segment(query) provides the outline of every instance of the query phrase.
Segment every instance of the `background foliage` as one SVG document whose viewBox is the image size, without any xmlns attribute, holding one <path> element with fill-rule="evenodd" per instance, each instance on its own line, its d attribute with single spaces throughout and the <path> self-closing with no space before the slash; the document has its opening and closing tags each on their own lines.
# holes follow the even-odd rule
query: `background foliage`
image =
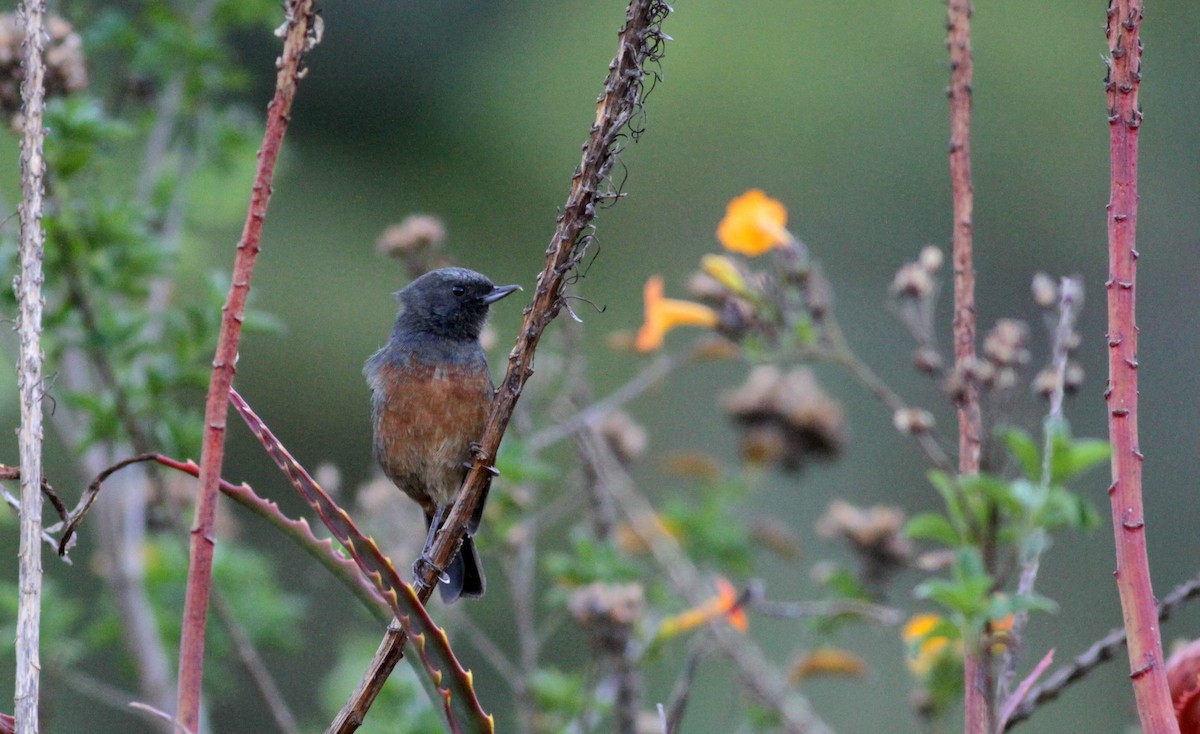
<svg viewBox="0 0 1200 734">
<path fill-rule="evenodd" d="M 301 90 L 266 231 L 254 298 L 284 326 L 244 341 L 237 385 L 306 465 L 332 462 L 348 491 L 373 477 L 368 402 L 360 365 L 388 334 L 403 270 L 375 254 L 373 243 L 383 227 L 415 211 L 443 216 L 454 257 L 500 281 L 531 286 L 619 28 L 622 3 L 399 3 L 326 7 L 327 32 Z M 607 309 L 578 308 L 597 395 L 619 385 L 640 368 L 640 358 L 606 349 L 605 336 L 641 322 L 641 285 L 651 273 L 664 273 L 668 291 L 679 293 L 700 255 L 714 250 L 714 229 L 729 197 L 756 186 L 789 204 L 791 230 L 806 241 L 834 286 L 840 322 L 858 353 L 900 391 L 952 426 L 944 399 L 909 367 L 910 341 L 884 306 L 892 272 L 926 243 L 949 244 L 943 5 L 858 1 L 809 5 L 763 2 L 680 4 L 664 28 L 674 39 L 648 106 L 648 135 L 625 153 L 628 198 L 600 216 L 597 257 L 577 291 Z M 1103 14 L 1096 2 L 1071 0 L 1033 7 L 978 3 L 974 20 L 976 244 L 981 331 L 1002 315 L 1038 320 L 1027 289 L 1033 271 L 1082 274 L 1091 298 L 1080 323 L 1087 384 L 1067 409 L 1075 436 L 1103 436 L 1103 300 L 1107 138 L 1102 85 Z M 1143 441 L 1151 560 L 1159 593 L 1194 572 L 1198 548 L 1190 479 L 1196 456 L 1194 403 L 1200 298 L 1186 257 L 1200 245 L 1199 46 L 1200 21 L 1188 2 L 1152 3 L 1142 30 L 1146 45 L 1140 215 Z M 192 134 L 208 136 L 213 162 L 195 172 L 178 251 L 183 294 L 205 306 L 209 269 L 225 267 L 243 217 L 257 123 L 273 76 L 269 2 L 234 18 L 237 2 L 216 5 L 236 51 L 226 64 L 218 39 L 166 37 L 161 43 L 84 3 L 63 3 L 61 11 L 86 32 L 85 44 L 109 44 L 91 69 L 94 90 L 124 70 L 116 60 L 124 43 L 139 71 L 152 76 L 177 63 L 197 65 L 189 90 L 224 113 Z M 917 448 L 890 429 L 890 416 L 838 370 L 820 369 L 825 388 L 846 406 L 851 435 L 840 461 L 793 475 L 760 476 L 745 512 L 787 518 L 803 533 L 803 564 L 758 557 L 773 598 L 809 598 L 819 591 L 805 570 L 810 562 L 845 553 L 810 531 L 833 497 L 926 510 L 939 508 Z M 377 635 L 374 623 L 323 572 L 248 518 L 239 537 L 265 553 L 286 593 L 309 600 L 290 628 L 299 639 L 268 657 L 298 715 L 308 723 L 328 718 L 313 687 L 339 663 L 337 645 L 355 649 Z M 736 467 L 736 437 L 711 396 L 742 381 L 746 366 L 730 362 L 689 367 L 634 407 L 650 433 L 651 456 L 637 467 L 639 478 L 659 501 L 697 491 L 666 471 L 660 457 L 701 447 Z M 1063 659 L 1120 622 L 1108 533 L 1064 535 L 1045 560 L 1039 588 L 1059 602 L 1059 614 L 1034 618 L 1029 649 L 1057 647 Z M 896 629 L 865 628 L 841 640 L 872 660 L 868 682 L 816 681 L 807 690 L 831 724 L 843 731 L 888 729 L 906 720 L 909 682 Z M 1025 725 L 1028 731 L 1061 731 L 1080 721 L 1132 721 L 1131 696 L 1119 663 L 1104 669 Z M 300 505 L 245 432 L 234 430 L 226 470 L 300 515 Z M 687 730 L 728 731 L 736 690 L 722 671 L 702 668 Z M 129 717 L 94 710 L 66 690 L 46 695 L 55 730 L 129 730 Z M 218 730 L 257 730 L 258 708 L 244 686 L 234 686 L 213 714 Z M 60 592 L 96 595 L 86 537 L 73 569 L 46 562 Z M 140 158 L 139 119 L 133 119 L 128 141 L 105 158 L 105 182 L 132 181 Z M 777 641 L 781 666 L 802 643 L 798 623 L 752 619 L 752 635 Z M 665 698 L 680 662 L 675 649 L 647 677 L 647 702 Z M 129 671 L 100 648 L 79 658 L 98 678 L 127 683 Z M 497 594 L 465 609 L 486 632 L 508 613 Z M 506 303 L 493 318 L 499 337 L 494 366 L 510 344 L 520 309 Z M 0 372 L 0 425 L 15 425 L 14 379 Z M 73 477 L 69 452 L 50 446 L 48 477 Z M 564 638 L 548 652 L 567 669 L 582 662 L 582 652 Z M 481 673 L 481 696 L 503 717 L 504 688 Z M 1107 479 L 1097 471 L 1076 489 L 1102 507 Z M 1187 609 L 1163 637 L 1193 636 L 1198 613 Z M 0 160 L 16 161 L 16 138 L 0 139 Z M 0 190 L 9 207 L 17 198 L 15 175 Z M 0 550 L 15 558 L 15 533 L 4 533 Z M 552 680 L 545 695 L 569 696 L 569 685 Z M 3 433 L 0 453 L 15 457 L 15 439 Z M 187 449 L 194 436 L 157 436 Z M 479 672 L 487 665 L 468 651 L 465 659 Z M 59 481 L 59 492 L 73 498 L 72 481 Z M 920 605 L 903 594 L 891 601 L 912 608 Z M 1017 417 L 1037 426 L 1037 411 Z"/>
</svg>

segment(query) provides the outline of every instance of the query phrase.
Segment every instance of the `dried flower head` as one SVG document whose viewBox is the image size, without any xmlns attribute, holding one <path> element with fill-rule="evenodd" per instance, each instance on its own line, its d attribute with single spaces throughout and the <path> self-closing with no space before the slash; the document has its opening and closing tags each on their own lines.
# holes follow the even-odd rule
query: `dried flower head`
<svg viewBox="0 0 1200 734">
<path fill-rule="evenodd" d="M 644 427 L 635 421 L 629 413 L 617 410 L 607 414 L 599 424 L 598 429 L 601 436 L 608 444 L 620 461 L 625 464 L 629 464 L 644 456 L 648 443 L 648 435 Z"/>
<path fill-rule="evenodd" d="M 1058 286 L 1052 277 L 1043 272 L 1037 272 L 1033 278 L 1031 288 L 1034 300 L 1037 306 L 1043 309 L 1050 309 L 1056 307 L 1059 301 L 1059 291 Z"/>
<path fill-rule="evenodd" d="M 861 577 L 867 585 L 877 588 L 896 571 L 908 565 L 914 553 L 913 545 L 903 534 L 906 516 L 899 508 L 878 505 L 867 508 L 860 508 L 841 500 L 835 500 L 829 507 L 828 512 L 817 522 L 817 530 L 823 537 L 847 543 L 859 559 Z"/>
<path fill-rule="evenodd" d="M 47 36 L 44 55 L 46 69 L 44 82 L 46 98 L 64 96 L 88 88 L 88 77 L 81 37 L 64 18 L 52 14 L 46 21 Z M 15 129 L 20 129 L 21 90 L 24 74 L 21 63 L 24 29 L 14 13 L 0 13 L 0 108 Z"/>
<path fill-rule="evenodd" d="M 998 320 L 993 328 L 985 335 L 983 343 L 983 352 L 987 360 L 997 368 L 1006 367 L 1016 367 L 1029 363 L 1030 353 L 1028 349 L 1028 326 L 1022 321 L 1004 318 Z"/>
<path fill-rule="evenodd" d="M 606 627 L 631 627 L 643 618 L 645 611 L 644 587 L 639 583 L 614 584 L 599 582 L 595 582 L 577 589 L 571 594 L 567 604 L 568 610 L 577 623 L 587 628 Z"/>
<path fill-rule="evenodd" d="M 923 267 L 917 262 L 909 262 L 898 268 L 889 291 L 893 297 L 903 297 L 921 300 L 927 298 L 934 294 L 936 282 L 928 270 Z"/>
<path fill-rule="evenodd" d="M 830 458 L 839 452 L 844 439 L 844 419 L 841 405 L 821 389 L 812 371 L 806 368 L 796 368 L 784 374 L 777 367 L 766 365 L 754 368 L 743 385 L 723 396 L 723 407 L 744 430 L 743 443 L 743 457 L 776 463 L 788 470 L 797 470 L 812 458 Z"/>
<path fill-rule="evenodd" d="M 942 267 L 944 260 L 944 254 L 941 249 L 932 245 L 923 248 L 919 254 L 918 262 L 922 268 L 932 275 L 937 273 Z"/>
<path fill-rule="evenodd" d="M 896 411 L 893 416 L 894 427 L 901 433 L 905 435 L 916 435 L 928 432 L 935 427 L 935 419 L 929 411 L 918 408 L 903 408 Z"/>
<path fill-rule="evenodd" d="M 787 523 L 776 517 L 756 517 L 751 520 L 749 527 L 751 537 L 756 544 L 770 551 L 783 560 L 794 561 L 800 558 L 802 551 L 800 541 L 797 535 Z"/>
<path fill-rule="evenodd" d="M 409 216 L 384 230 L 377 240 L 377 250 L 381 254 L 400 257 L 406 254 L 426 249 L 439 247 L 444 243 L 446 236 L 445 224 L 438 216 L 425 214 L 417 214 Z"/>
</svg>

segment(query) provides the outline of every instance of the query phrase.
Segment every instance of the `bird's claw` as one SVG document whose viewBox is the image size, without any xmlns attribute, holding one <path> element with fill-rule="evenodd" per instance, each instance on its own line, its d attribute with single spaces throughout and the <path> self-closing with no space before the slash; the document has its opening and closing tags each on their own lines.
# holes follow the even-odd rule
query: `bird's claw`
<svg viewBox="0 0 1200 734">
<path fill-rule="evenodd" d="M 426 579 L 430 577 L 434 578 L 441 583 L 447 583 L 450 579 L 446 571 L 436 565 L 426 556 L 422 554 L 413 564 L 412 570 L 415 580 L 422 586 L 428 587 L 429 585 Z"/>
</svg>

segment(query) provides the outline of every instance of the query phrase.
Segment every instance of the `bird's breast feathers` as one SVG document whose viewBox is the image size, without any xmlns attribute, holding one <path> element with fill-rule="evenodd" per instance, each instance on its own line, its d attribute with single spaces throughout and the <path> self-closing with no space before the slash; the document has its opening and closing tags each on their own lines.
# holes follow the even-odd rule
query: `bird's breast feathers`
<svg viewBox="0 0 1200 734">
<path fill-rule="evenodd" d="M 485 364 L 432 364 L 419 361 L 380 360 L 370 379 L 373 397 L 377 457 L 391 479 L 418 502 L 427 505 L 430 497 L 436 505 L 450 503 L 465 474 L 465 465 L 470 459 L 470 444 L 481 437 L 493 394 L 493 387 Z M 426 506 L 427 511 L 437 509 Z"/>
</svg>

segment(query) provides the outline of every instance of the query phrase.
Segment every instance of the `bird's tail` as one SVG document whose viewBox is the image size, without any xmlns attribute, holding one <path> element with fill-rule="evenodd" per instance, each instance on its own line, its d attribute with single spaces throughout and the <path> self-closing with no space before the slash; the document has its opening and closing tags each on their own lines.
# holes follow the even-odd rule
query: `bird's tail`
<svg viewBox="0 0 1200 734">
<path fill-rule="evenodd" d="M 444 603 L 452 603 L 461 597 L 470 598 L 478 598 L 484 594 L 486 583 L 481 564 L 472 538 L 468 535 L 464 539 L 459 551 L 445 571 L 447 579 L 439 584 L 439 592 Z"/>
</svg>

